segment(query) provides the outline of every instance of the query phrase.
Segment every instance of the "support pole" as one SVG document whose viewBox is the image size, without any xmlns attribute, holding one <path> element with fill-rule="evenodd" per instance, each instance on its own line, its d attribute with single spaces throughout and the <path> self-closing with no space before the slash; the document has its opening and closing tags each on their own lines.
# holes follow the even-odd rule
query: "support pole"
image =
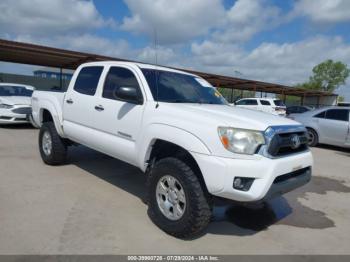
<svg viewBox="0 0 350 262">
<path fill-rule="evenodd" d="M 254 85 L 254 98 L 256 95 L 256 89 L 257 91 L 256 82 Z"/>
<path fill-rule="evenodd" d="M 232 87 L 231 92 L 231 101 L 229 102 L 233 103 L 233 101 L 234 89 Z"/>
<path fill-rule="evenodd" d="M 63 73 L 63 69 L 61 68 L 60 68 L 60 90 L 63 90 L 63 75 L 62 77 Z"/>
<path fill-rule="evenodd" d="M 305 95 L 304 93 L 301 99 L 301 105 L 304 106 L 305 100 Z"/>
</svg>

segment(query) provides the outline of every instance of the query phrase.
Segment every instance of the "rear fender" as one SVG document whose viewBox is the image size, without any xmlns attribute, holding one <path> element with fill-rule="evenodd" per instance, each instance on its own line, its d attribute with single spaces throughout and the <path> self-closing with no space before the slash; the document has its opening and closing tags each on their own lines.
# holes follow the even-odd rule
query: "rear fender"
<svg viewBox="0 0 350 262">
<path fill-rule="evenodd" d="M 55 127 L 58 133 L 61 137 L 65 137 L 62 125 L 62 120 L 63 122 L 62 115 L 62 111 L 60 108 L 60 107 L 55 106 L 53 103 L 46 100 L 47 101 L 44 100 L 40 101 L 41 105 L 41 107 L 39 111 L 39 120 L 40 126 L 41 126 L 43 122 L 43 118 L 44 112 L 46 109 L 51 115 L 55 125 Z"/>
</svg>

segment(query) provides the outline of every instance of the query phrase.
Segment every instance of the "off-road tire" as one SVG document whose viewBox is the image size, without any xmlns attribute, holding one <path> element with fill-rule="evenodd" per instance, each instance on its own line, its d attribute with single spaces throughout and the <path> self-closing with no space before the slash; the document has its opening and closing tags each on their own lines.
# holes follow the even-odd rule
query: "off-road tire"
<svg viewBox="0 0 350 262">
<path fill-rule="evenodd" d="M 171 157 L 160 160 L 154 164 L 149 174 L 148 181 L 148 214 L 150 218 L 160 229 L 173 236 L 179 238 L 193 238 L 204 230 L 207 226 L 211 219 L 212 211 L 211 203 L 202 187 L 198 178 L 192 169 L 184 162 L 176 158 Z M 156 189 L 158 182 L 164 175 L 169 175 L 174 177 L 181 183 L 186 197 L 186 206 L 184 214 L 180 219 L 175 221 L 167 218 L 161 211 L 158 205 L 156 195 Z"/>
<path fill-rule="evenodd" d="M 44 123 L 43 123 L 40 129 L 39 136 L 39 148 L 41 157 L 44 163 L 54 166 L 63 164 L 66 162 L 67 152 L 67 145 L 66 145 L 64 140 L 60 137 L 57 131 L 53 122 L 46 122 Z M 52 142 L 52 149 L 50 154 L 48 155 L 44 152 L 42 144 L 43 142 L 43 136 L 45 132 L 49 132 Z"/>
</svg>

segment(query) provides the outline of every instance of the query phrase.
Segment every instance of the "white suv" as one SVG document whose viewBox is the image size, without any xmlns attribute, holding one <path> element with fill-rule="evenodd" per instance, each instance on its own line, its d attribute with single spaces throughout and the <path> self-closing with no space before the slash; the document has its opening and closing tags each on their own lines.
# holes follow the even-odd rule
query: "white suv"
<svg viewBox="0 0 350 262">
<path fill-rule="evenodd" d="M 235 104 L 236 106 L 251 109 L 265 112 L 274 114 L 275 115 L 285 116 L 286 114 L 286 107 L 283 102 L 279 99 L 271 98 L 244 98 L 246 99 L 241 99 L 236 102 Z"/>
</svg>

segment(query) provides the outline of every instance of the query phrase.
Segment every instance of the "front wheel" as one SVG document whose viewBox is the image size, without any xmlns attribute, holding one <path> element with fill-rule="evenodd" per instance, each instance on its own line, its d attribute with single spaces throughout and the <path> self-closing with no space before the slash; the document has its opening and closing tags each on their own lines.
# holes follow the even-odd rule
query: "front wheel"
<svg viewBox="0 0 350 262">
<path fill-rule="evenodd" d="M 307 129 L 308 133 L 308 145 L 312 147 L 316 146 L 318 143 L 318 135 L 315 130 L 314 130 L 310 128 Z"/>
<path fill-rule="evenodd" d="M 44 162 L 49 165 L 60 165 L 64 163 L 66 159 L 67 151 L 67 147 L 63 139 L 59 135 L 56 130 L 55 126 L 53 122 L 45 122 L 41 127 L 39 135 L 39 148 L 41 157 Z"/>
<path fill-rule="evenodd" d="M 180 160 L 175 158 L 166 158 L 157 162 L 150 172 L 148 184 L 148 213 L 152 221 L 160 228 L 167 233 L 176 237 L 183 238 L 193 237 L 207 227 L 211 217 L 211 207 L 204 191 L 197 177 L 191 168 L 187 164 Z"/>
</svg>

